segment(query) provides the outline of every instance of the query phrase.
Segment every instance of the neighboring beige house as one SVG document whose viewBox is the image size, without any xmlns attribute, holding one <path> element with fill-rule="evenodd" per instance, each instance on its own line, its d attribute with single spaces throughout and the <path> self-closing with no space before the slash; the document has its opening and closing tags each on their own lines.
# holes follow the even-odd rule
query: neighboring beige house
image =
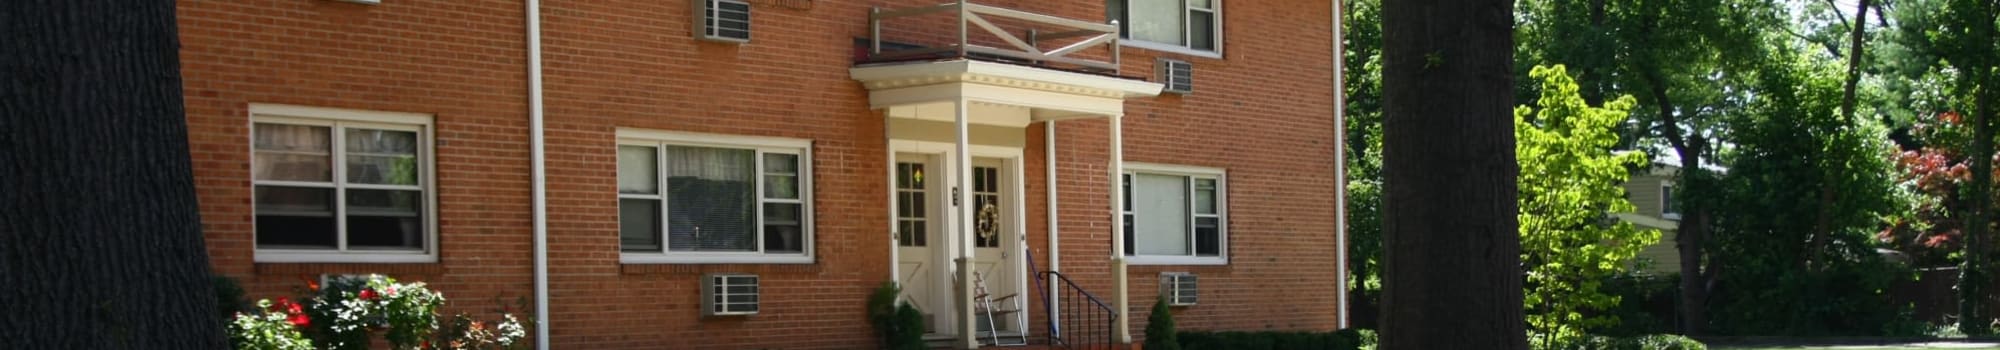
<svg viewBox="0 0 2000 350">
<path fill-rule="evenodd" d="M 1658 229 L 1661 233 L 1660 241 L 1643 249 L 1639 254 L 1636 263 L 1643 265 L 1646 271 L 1664 274 L 1678 273 L 1680 260 L 1675 243 L 1680 216 L 1674 203 L 1675 180 L 1679 167 L 1656 162 L 1648 170 L 1633 174 L 1623 186 L 1628 200 L 1637 208 L 1634 212 L 1613 214 L 1619 219 L 1634 224 L 1643 229 Z"/>
</svg>

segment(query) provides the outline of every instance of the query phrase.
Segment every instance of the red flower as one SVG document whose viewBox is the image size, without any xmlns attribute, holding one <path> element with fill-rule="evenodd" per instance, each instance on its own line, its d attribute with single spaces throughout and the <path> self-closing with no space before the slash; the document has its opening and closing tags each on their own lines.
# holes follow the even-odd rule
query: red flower
<svg viewBox="0 0 2000 350">
<path fill-rule="evenodd" d="M 299 315 L 299 317 L 303 317 L 303 313 L 302 306 L 296 303 L 292 303 L 287 305 L 286 309 L 287 313 L 295 315 Z"/>
<path fill-rule="evenodd" d="M 375 293 L 373 289 L 364 289 L 359 292 L 358 297 L 363 300 L 371 300 L 377 297 L 377 293 Z"/>
<path fill-rule="evenodd" d="M 293 314 L 287 318 L 287 321 L 295 326 L 301 328 L 310 326 L 310 319 L 306 315 L 302 314 Z"/>
<path fill-rule="evenodd" d="M 286 297 L 278 297 L 269 307 L 266 311 L 277 312 L 283 312 L 288 310 L 287 304 L 288 305 L 294 304 Z"/>
</svg>

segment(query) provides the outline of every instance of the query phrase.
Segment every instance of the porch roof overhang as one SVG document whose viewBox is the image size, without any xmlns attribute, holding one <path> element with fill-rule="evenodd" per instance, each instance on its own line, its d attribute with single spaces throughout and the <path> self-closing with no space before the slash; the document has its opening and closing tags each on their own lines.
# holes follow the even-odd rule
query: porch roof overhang
<svg viewBox="0 0 2000 350">
<path fill-rule="evenodd" d="M 1621 220 L 1632 223 L 1636 225 L 1658 229 L 1673 230 L 1678 228 L 1677 223 L 1665 219 L 1634 213 L 1615 213 L 1614 217 Z"/>
<path fill-rule="evenodd" d="M 1032 122 L 1123 115 L 1124 99 L 1158 96 L 1162 89 L 1162 84 L 1133 79 L 965 59 L 952 60 L 866 64 L 850 68 L 850 76 L 868 88 L 871 108 L 888 110 L 891 117 L 945 120 L 952 120 L 955 102 L 966 101 L 972 109 L 1025 109 L 1025 113 L 972 113 L 969 123 L 1020 127 Z"/>
</svg>

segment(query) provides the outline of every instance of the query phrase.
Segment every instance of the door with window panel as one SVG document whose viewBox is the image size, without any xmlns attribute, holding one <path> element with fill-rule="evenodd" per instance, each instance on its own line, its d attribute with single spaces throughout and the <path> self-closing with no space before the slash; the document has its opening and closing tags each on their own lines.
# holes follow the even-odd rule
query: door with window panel
<svg viewBox="0 0 2000 350">
<path fill-rule="evenodd" d="M 949 311 L 947 278 L 942 275 L 947 271 L 939 264 L 947 260 L 941 256 L 947 244 L 939 235 L 943 231 L 946 212 L 940 208 L 942 198 L 935 193 L 942 182 L 927 177 L 938 168 L 935 155 L 899 154 L 895 163 L 893 210 L 896 214 L 895 239 L 898 256 L 898 281 L 903 293 L 902 298 L 925 315 L 927 322 L 927 333 L 950 329 L 950 318 L 939 313 Z"/>
<path fill-rule="evenodd" d="M 996 309 L 1015 309 L 1013 300 L 1007 300 L 1003 297 L 1016 294 L 1016 276 L 1013 272 L 1012 253 L 1019 237 L 1014 232 L 1012 193 L 1002 186 L 1011 186 L 1011 172 L 1006 170 L 1004 160 L 989 158 L 975 158 L 972 169 L 973 231 L 968 233 L 967 239 L 974 243 L 974 270 L 982 275 L 987 292 L 994 300 Z M 1017 325 L 1010 319 L 1018 315 L 996 314 L 992 323 L 1002 331 L 1019 331 Z M 988 323 L 981 322 L 979 326 L 983 332 Z"/>
</svg>

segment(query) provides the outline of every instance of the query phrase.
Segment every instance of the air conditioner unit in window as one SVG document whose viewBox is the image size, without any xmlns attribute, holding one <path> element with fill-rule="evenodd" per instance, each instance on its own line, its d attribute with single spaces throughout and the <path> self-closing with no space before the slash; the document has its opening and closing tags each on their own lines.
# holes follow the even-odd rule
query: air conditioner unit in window
<svg viewBox="0 0 2000 350">
<path fill-rule="evenodd" d="M 1164 92 L 1184 94 L 1191 93 L 1193 88 L 1192 83 L 1192 64 L 1186 61 L 1164 58 L 1159 58 L 1155 65 L 1158 81 L 1164 85 Z"/>
<path fill-rule="evenodd" d="M 703 280 L 703 315 L 708 316 L 722 316 L 753 315 L 758 313 L 760 297 L 759 290 L 759 277 L 755 275 L 739 274 L 707 274 Z"/>
<path fill-rule="evenodd" d="M 1160 297 L 1166 301 L 1169 306 L 1191 306 L 1196 304 L 1198 300 L 1197 276 L 1191 273 L 1177 272 L 1161 272 Z"/>
<path fill-rule="evenodd" d="M 738 0 L 693 0 L 691 6 L 694 11 L 693 22 L 693 33 L 696 38 L 707 40 L 738 43 L 748 42 L 751 37 L 751 7 L 749 3 Z"/>
</svg>

